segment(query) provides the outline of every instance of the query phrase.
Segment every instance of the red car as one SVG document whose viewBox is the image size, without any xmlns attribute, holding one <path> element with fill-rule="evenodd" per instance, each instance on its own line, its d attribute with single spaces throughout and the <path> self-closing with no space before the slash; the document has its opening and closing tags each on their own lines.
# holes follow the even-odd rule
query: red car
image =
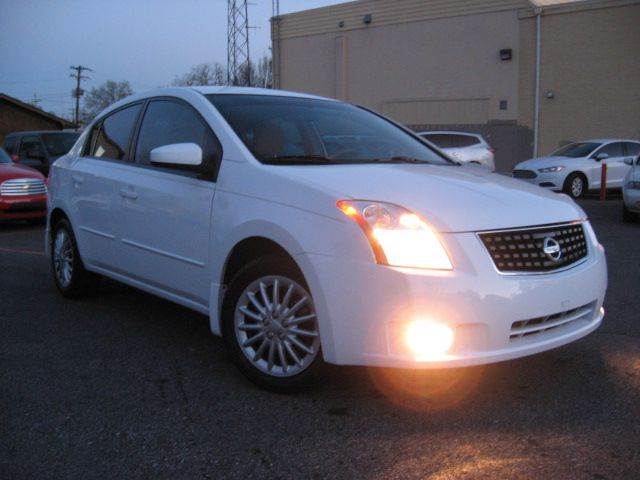
<svg viewBox="0 0 640 480">
<path fill-rule="evenodd" d="M 0 148 L 0 220 L 10 219 L 29 220 L 39 221 L 46 217 L 47 190 L 45 177 L 38 171 L 29 167 L 14 163 L 6 152 Z"/>
</svg>

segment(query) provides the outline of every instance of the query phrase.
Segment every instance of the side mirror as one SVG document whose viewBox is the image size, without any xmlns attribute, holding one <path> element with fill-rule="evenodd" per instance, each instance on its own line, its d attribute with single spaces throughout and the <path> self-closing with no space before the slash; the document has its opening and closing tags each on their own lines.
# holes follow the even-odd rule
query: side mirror
<svg viewBox="0 0 640 480">
<path fill-rule="evenodd" d="M 150 162 L 153 164 L 173 166 L 199 166 L 202 164 L 203 154 L 201 147 L 194 143 L 177 143 L 161 146 L 153 149 L 150 153 Z"/>
<path fill-rule="evenodd" d="M 632 158 L 625 158 L 624 161 L 624 163 L 630 166 L 633 166 L 634 164 L 634 159 Z"/>
<path fill-rule="evenodd" d="M 18 155 L 17 154 L 13 154 L 11 155 L 11 159 L 14 163 L 18 163 L 20 159 Z"/>
<path fill-rule="evenodd" d="M 609 155 L 606 153 L 603 152 L 599 153 L 593 158 L 597 161 L 601 161 L 609 158 Z"/>
</svg>

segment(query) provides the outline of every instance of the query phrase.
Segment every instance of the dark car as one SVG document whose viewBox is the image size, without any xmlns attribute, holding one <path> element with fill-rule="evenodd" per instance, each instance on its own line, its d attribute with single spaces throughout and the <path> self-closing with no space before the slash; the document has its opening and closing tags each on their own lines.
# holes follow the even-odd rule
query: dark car
<svg viewBox="0 0 640 480">
<path fill-rule="evenodd" d="M 22 132 L 11 133 L 5 137 L 3 147 L 14 161 L 33 168 L 39 171 L 46 176 L 48 174 L 50 166 L 57 158 L 67 153 L 71 148 L 81 133 L 66 131 L 26 131 Z"/>
</svg>

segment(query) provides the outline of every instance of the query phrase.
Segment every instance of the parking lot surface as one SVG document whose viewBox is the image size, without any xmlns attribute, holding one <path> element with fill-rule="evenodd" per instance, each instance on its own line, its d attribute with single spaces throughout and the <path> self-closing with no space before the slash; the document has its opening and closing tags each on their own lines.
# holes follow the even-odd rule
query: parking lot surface
<svg viewBox="0 0 640 480">
<path fill-rule="evenodd" d="M 621 223 L 621 200 L 582 202 L 608 255 L 609 281 L 604 325 L 595 333 L 571 345 L 533 357 L 472 369 L 417 373 L 374 369 L 327 367 L 315 388 L 293 396 L 272 394 L 252 386 L 229 364 L 222 342 L 209 334 L 207 318 L 155 297 L 106 280 L 98 296 L 77 301 L 63 300 L 55 290 L 44 253 L 42 228 L 18 224 L 0 224 L 0 478 L 175 478 L 430 478 L 435 479 L 498 478 L 627 479 L 640 477 L 640 226 Z"/>
</svg>

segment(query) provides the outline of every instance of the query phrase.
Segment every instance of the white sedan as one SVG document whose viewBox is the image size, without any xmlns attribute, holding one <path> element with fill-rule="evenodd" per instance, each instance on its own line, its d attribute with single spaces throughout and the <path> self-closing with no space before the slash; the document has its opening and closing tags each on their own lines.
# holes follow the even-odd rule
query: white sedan
<svg viewBox="0 0 640 480">
<path fill-rule="evenodd" d="M 625 178 L 623 189 L 623 220 L 628 222 L 637 220 L 640 216 L 640 154 L 637 158 L 628 162 L 631 167 Z"/>
<path fill-rule="evenodd" d="M 536 158 L 522 162 L 516 165 L 512 176 L 554 191 L 562 191 L 575 198 L 581 197 L 589 190 L 595 190 L 601 188 L 602 165 L 607 164 L 606 188 L 622 188 L 625 176 L 630 169 L 628 162 L 640 153 L 640 141 L 634 140 L 610 139 L 598 139 L 570 144 L 562 147 L 548 156 Z"/>
<path fill-rule="evenodd" d="M 49 181 L 50 195 L 46 242 L 56 286 L 66 298 L 94 292 L 103 275 L 206 314 L 213 334 L 222 336 L 234 362 L 245 375 L 263 387 L 284 391 L 308 382 L 322 360 L 335 364 L 419 368 L 462 367 L 519 358 L 563 345 L 589 334 L 601 324 L 607 279 L 605 254 L 584 212 L 571 200 L 513 179 L 455 163 L 406 128 L 359 107 L 319 97 L 269 90 L 222 87 L 165 88 L 129 97 L 106 109 L 90 124 L 70 152 L 54 163 Z"/>
<path fill-rule="evenodd" d="M 417 134 L 434 145 L 459 162 L 477 164 L 489 169 L 491 171 L 495 171 L 494 150 L 480 134 L 454 131 L 424 131 Z"/>
</svg>

